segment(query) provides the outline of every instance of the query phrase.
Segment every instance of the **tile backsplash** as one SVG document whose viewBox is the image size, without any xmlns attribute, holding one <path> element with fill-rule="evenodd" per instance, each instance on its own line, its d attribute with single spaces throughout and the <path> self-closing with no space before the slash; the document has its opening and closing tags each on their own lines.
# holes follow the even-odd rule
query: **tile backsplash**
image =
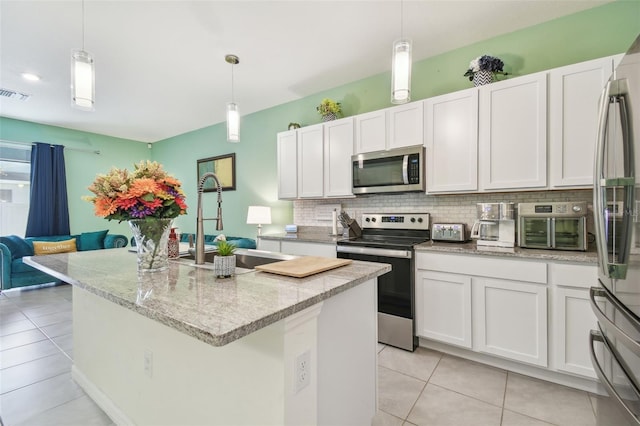
<svg viewBox="0 0 640 426">
<path fill-rule="evenodd" d="M 470 228 L 476 218 L 476 203 L 495 202 L 531 202 L 587 201 L 590 213 L 587 228 L 592 230 L 592 190 L 573 190 L 551 191 L 465 194 L 455 195 L 428 195 L 421 193 L 411 193 L 384 195 L 379 194 L 373 195 L 358 196 L 354 198 L 318 200 L 294 200 L 294 223 L 300 226 L 330 226 L 326 220 L 318 220 L 317 209 L 323 210 L 326 204 L 337 205 L 360 223 L 362 213 L 399 213 L 422 212 L 431 214 L 431 223 L 464 223 Z"/>
</svg>

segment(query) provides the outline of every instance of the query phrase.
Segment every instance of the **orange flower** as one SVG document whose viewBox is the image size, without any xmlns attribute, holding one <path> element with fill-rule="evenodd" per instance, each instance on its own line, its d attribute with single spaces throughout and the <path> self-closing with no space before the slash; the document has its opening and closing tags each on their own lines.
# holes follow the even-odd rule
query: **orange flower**
<svg viewBox="0 0 640 426">
<path fill-rule="evenodd" d="M 94 204 L 94 209 L 96 216 L 103 217 L 108 216 L 116 211 L 118 206 L 116 204 L 115 200 L 104 198 L 96 198 Z"/>
<path fill-rule="evenodd" d="M 144 195 L 149 193 L 154 194 L 160 190 L 158 183 L 154 180 L 149 178 L 141 178 L 132 182 L 131 186 L 128 192 L 128 197 L 140 197 Z"/>
</svg>

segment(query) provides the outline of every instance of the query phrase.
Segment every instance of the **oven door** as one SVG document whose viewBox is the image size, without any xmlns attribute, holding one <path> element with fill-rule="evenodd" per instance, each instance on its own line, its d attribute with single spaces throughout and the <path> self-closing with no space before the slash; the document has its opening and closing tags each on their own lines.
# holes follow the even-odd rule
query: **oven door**
<svg viewBox="0 0 640 426">
<path fill-rule="evenodd" d="M 586 221 L 586 217 L 580 217 L 576 218 L 553 218 L 553 239 L 552 246 L 555 248 L 565 250 L 581 250 L 583 251 L 587 249 Z"/>
<path fill-rule="evenodd" d="M 344 245 L 337 245 L 337 257 L 355 260 L 391 264 L 392 271 L 378 277 L 378 342 L 413 351 L 416 344 L 414 329 L 414 291 L 413 256 L 411 250 L 396 250 Z"/>
</svg>

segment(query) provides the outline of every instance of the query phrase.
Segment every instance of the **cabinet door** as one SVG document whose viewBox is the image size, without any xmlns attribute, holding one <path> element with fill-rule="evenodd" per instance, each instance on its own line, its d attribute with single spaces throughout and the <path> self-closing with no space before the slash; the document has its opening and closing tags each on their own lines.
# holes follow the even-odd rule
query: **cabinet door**
<svg viewBox="0 0 640 426">
<path fill-rule="evenodd" d="M 477 325 L 477 350 L 484 352 L 545 367 L 547 366 L 547 290 L 546 286 L 512 281 L 477 278 L 474 282 L 474 286 L 477 290 L 477 299 L 475 292 L 473 309 L 478 314 L 473 323 Z"/>
<path fill-rule="evenodd" d="M 479 136 L 481 189 L 486 190 L 542 188 L 547 186 L 546 142 L 547 126 L 547 73 L 537 73 L 530 75 L 486 85 L 479 88 Z"/>
<path fill-rule="evenodd" d="M 590 329 L 597 329 L 597 320 L 591 308 L 588 289 L 574 289 L 558 287 L 554 289 L 555 318 L 554 323 L 556 337 L 555 341 L 556 363 L 557 369 L 593 378 L 597 377 L 592 365 L 588 345 Z"/>
<path fill-rule="evenodd" d="M 415 102 L 394 107 L 388 109 L 389 130 L 388 149 L 419 145 L 424 145 L 424 137 L 423 124 L 424 120 L 423 111 L 423 102 Z"/>
<path fill-rule="evenodd" d="M 298 198 L 318 198 L 323 196 L 323 125 L 319 124 L 304 128 L 298 129 Z"/>
<path fill-rule="evenodd" d="M 425 118 L 424 123 L 427 171 L 427 193 L 470 191 L 476 191 L 478 187 L 477 174 L 478 152 L 478 91 L 476 88 L 427 99 L 425 103 Z"/>
<path fill-rule="evenodd" d="M 356 129 L 356 140 L 355 153 L 359 154 L 361 153 L 379 151 L 386 149 L 387 133 L 387 115 L 385 110 L 368 113 L 359 115 L 355 117 Z"/>
<path fill-rule="evenodd" d="M 550 90 L 549 95 L 550 178 L 551 187 L 592 187 L 593 181 L 594 146 L 597 132 L 598 114 L 598 101 L 605 83 L 613 71 L 613 57 L 608 57 L 550 70 L 549 77 Z"/>
<path fill-rule="evenodd" d="M 354 127 L 352 118 L 344 119 L 325 123 L 324 134 L 324 195 L 327 197 L 337 197 L 352 196 L 352 168 L 351 157 L 353 153 L 354 137 Z"/>
<path fill-rule="evenodd" d="M 418 270 L 416 276 L 416 335 L 423 337 L 468 348 L 472 348 L 471 287 L 471 278 L 467 276 Z"/>
<path fill-rule="evenodd" d="M 277 135 L 277 137 L 278 196 L 279 199 L 293 199 L 297 197 L 297 130 L 282 132 Z"/>
</svg>

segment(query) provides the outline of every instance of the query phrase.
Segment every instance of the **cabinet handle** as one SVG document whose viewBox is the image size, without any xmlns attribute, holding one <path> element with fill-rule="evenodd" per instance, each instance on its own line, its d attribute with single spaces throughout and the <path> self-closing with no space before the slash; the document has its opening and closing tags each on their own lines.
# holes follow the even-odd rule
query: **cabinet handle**
<svg viewBox="0 0 640 426">
<path fill-rule="evenodd" d="M 640 343 L 622 330 L 612 321 L 607 316 L 602 310 L 595 300 L 595 297 L 602 297 L 606 299 L 608 303 L 612 304 L 616 311 L 621 313 L 630 324 L 640 333 L 640 323 L 629 310 L 628 308 L 623 305 L 611 294 L 607 288 L 603 287 L 591 287 L 589 293 L 592 309 L 596 316 L 602 328 L 613 333 L 617 340 L 630 350 L 635 354 L 640 357 Z"/>
<path fill-rule="evenodd" d="M 623 366 L 622 366 L 607 339 L 600 331 L 594 330 L 590 330 L 589 345 L 591 359 L 596 373 L 602 383 L 605 387 L 608 393 L 622 409 L 621 411 L 633 425 L 640 425 L 640 421 L 636 415 L 632 412 L 616 390 L 611 382 L 606 375 L 596 356 L 594 344 L 596 341 L 601 342 L 610 353 L 629 379 Z M 636 399 L 640 399 L 640 392 L 635 384 L 630 380 L 628 380 L 636 396 Z"/>
</svg>

